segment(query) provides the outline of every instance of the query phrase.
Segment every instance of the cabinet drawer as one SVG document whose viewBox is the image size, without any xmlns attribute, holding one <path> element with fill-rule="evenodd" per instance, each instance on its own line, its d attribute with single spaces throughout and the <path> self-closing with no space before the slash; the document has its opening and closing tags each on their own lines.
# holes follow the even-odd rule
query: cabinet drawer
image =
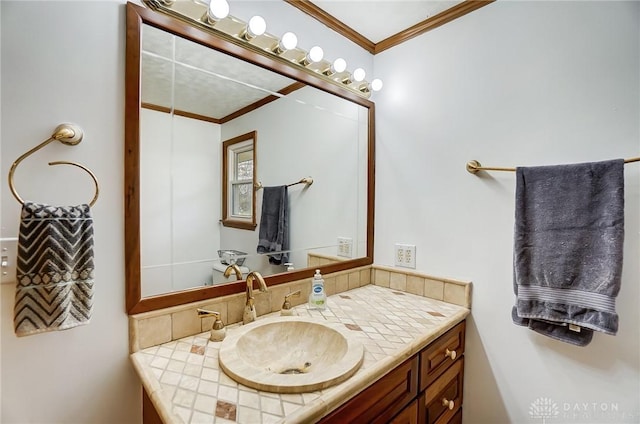
<svg viewBox="0 0 640 424">
<path fill-rule="evenodd" d="M 435 381 L 430 385 L 421 397 L 422 401 L 420 414 L 421 418 L 420 421 L 429 424 L 444 424 L 449 422 L 454 419 L 462 404 L 463 388 L 464 358 L 459 358 Z"/>
<path fill-rule="evenodd" d="M 416 355 L 399 366 L 336 410 L 322 419 L 320 423 L 335 423 L 339 424 L 350 423 L 387 423 L 411 401 L 416 397 L 418 382 L 418 360 Z"/>
<path fill-rule="evenodd" d="M 464 353 L 465 337 L 465 321 L 463 321 L 441 336 L 434 342 L 420 353 L 420 392 L 428 386 L 448 367 L 459 357 Z"/>
</svg>

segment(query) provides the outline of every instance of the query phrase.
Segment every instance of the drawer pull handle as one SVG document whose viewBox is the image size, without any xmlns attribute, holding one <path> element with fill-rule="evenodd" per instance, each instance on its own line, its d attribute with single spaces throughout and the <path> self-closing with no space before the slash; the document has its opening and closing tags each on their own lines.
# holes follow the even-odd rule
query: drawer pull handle
<svg viewBox="0 0 640 424">
<path fill-rule="evenodd" d="M 443 398 L 442 401 L 442 406 L 446 407 L 450 410 L 453 410 L 455 406 L 455 404 L 453 400 L 449 400 L 445 398 Z"/>
<path fill-rule="evenodd" d="M 455 360 L 457 356 L 457 354 L 455 350 L 451 351 L 448 349 L 446 349 L 445 354 L 446 357 L 450 357 L 453 360 Z"/>
</svg>

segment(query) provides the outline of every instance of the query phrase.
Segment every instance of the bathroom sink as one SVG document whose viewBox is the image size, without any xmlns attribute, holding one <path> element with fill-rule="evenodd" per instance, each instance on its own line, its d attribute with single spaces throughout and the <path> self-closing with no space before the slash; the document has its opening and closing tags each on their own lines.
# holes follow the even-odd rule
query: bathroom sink
<svg viewBox="0 0 640 424">
<path fill-rule="evenodd" d="M 242 384 L 259 390 L 280 393 L 299 393 L 320 390 L 344 381 L 353 375 L 362 364 L 364 351 L 362 343 L 341 324 L 325 323 L 315 319 L 299 317 L 275 317 L 246 325 L 228 333 L 220 348 L 219 361 L 221 368 L 229 377 Z"/>
</svg>

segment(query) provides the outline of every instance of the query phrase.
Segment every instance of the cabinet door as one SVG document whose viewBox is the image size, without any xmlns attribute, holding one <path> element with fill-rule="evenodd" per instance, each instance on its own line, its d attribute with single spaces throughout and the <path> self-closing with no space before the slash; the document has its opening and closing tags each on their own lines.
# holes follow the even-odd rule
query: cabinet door
<svg viewBox="0 0 640 424">
<path fill-rule="evenodd" d="M 338 424 L 353 423 L 387 423 L 411 401 L 417 396 L 418 357 L 414 356 L 399 366 L 336 410 L 322 419 L 320 423 L 334 423 Z"/>
<path fill-rule="evenodd" d="M 465 321 L 463 321 L 444 334 L 420 353 L 420 387 L 419 391 L 423 391 L 446 369 L 458 358 L 464 353 L 465 339 Z"/>
<path fill-rule="evenodd" d="M 418 424 L 418 400 L 415 400 L 406 407 L 395 417 L 390 421 L 390 424 Z"/>
<path fill-rule="evenodd" d="M 462 405 L 463 385 L 464 358 L 459 358 L 434 382 L 428 387 L 421 398 L 423 401 L 420 413 L 420 421 L 429 424 L 444 424 L 453 420 Z"/>
</svg>

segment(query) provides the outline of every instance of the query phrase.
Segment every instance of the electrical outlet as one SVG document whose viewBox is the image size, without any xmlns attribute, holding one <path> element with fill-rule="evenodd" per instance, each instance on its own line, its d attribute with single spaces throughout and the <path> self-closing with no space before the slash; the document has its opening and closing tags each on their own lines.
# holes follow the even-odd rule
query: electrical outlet
<svg viewBox="0 0 640 424">
<path fill-rule="evenodd" d="M 400 244 L 395 244 L 395 265 L 401 267 L 411 268 L 416 269 L 416 245 Z"/>
<path fill-rule="evenodd" d="M 395 264 L 398 265 L 402 266 L 404 262 L 404 250 L 400 245 L 396 245 L 395 254 Z"/>
<path fill-rule="evenodd" d="M 353 258 L 353 242 L 352 238 L 342 237 L 338 237 L 338 250 L 337 254 L 342 257 Z"/>
</svg>

